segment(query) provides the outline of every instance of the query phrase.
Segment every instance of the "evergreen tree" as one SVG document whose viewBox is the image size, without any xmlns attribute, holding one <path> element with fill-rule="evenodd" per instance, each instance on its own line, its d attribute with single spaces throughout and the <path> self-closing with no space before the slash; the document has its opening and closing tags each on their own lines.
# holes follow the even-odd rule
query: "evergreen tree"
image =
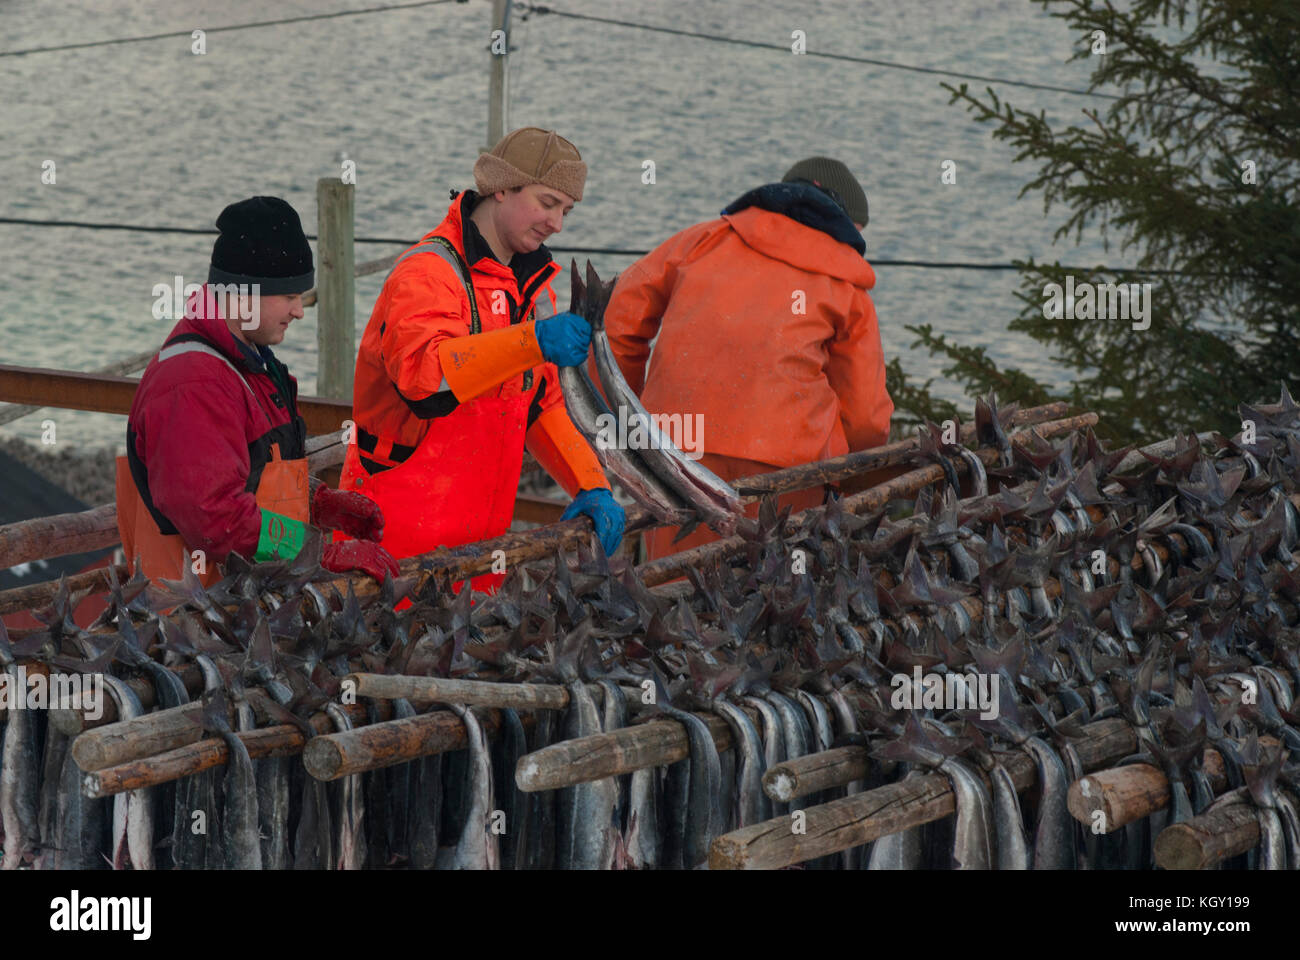
<svg viewBox="0 0 1300 960">
<path fill-rule="evenodd" d="M 1061 129 L 1000 99 L 991 87 L 980 98 L 961 86 L 944 85 L 977 121 L 993 125 L 993 136 L 1017 147 L 1017 161 L 1038 161 L 1039 171 L 1020 191 L 1041 193 L 1047 215 L 1059 208 L 1068 213 L 1055 238 L 1098 229 L 1106 245 L 1132 254 L 1141 273 L 1073 272 L 1074 283 L 1152 283 L 1150 325 L 1143 330 L 1126 321 L 1045 316 L 1046 284 L 1066 284 L 1067 269 L 1057 262 L 1020 261 L 1022 310 L 1009 329 L 1028 334 L 1076 377 L 1064 395 L 1015 369 L 1000 370 L 982 346 L 955 343 L 926 325 L 911 327 L 919 346 L 948 360 L 944 373 L 978 394 L 993 388 L 1002 400 L 1029 405 L 1059 399 L 1100 414 L 1104 430 L 1114 441 L 1153 440 L 1179 431 L 1216 429 L 1230 435 L 1240 430 L 1235 404 L 1276 397 L 1279 381 L 1295 382 L 1300 371 L 1300 210 L 1296 205 L 1300 163 L 1300 2 L 1289 0 L 1133 0 L 1122 10 L 1103 0 L 1039 0 L 1079 40 L 1076 56 L 1096 63 L 1089 89 L 1123 92 L 1108 108 L 1084 110 L 1087 120 Z M 889 366 L 889 384 L 904 423 L 920 416 L 940 421 L 953 413 L 952 405 L 931 400 L 925 385 L 908 384 L 897 358 Z"/>
</svg>

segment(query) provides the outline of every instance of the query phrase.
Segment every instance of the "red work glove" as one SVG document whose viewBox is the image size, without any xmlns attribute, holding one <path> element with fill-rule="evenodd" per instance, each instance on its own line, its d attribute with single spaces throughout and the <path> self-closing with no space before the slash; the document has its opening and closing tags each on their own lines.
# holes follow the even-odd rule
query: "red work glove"
<svg viewBox="0 0 1300 960">
<path fill-rule="evenodd" d="M 323 484 L 317 490 L 311 505 L 312 521 L 314 525 L 339 531 L 356 539 L 377 542 L 382 539 L 384 520 L 381 509 L 378 504 L 361 494 L 334 490 Z"/>
<path fill-rule="evenodd" d="M 337 573 L 344 573 L 355 570 L 360 570 L 382 583 L 386 572 L 397 578 L 400 572 L 397 561 L 378 543 L 362 540 L 348 540 L 331 543 L 324 548 L 321 565 L 324 569 Z"/>
</svg>

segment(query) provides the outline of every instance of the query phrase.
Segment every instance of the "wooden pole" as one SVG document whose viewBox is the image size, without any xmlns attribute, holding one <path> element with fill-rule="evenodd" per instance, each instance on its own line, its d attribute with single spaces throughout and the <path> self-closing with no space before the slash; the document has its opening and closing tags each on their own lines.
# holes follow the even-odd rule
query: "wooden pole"
<svg viewBox="0 0 1300 960">
<path fill-rule="evenodd" d="M 857 474 L 909 462 L 915 457 L 919 444 L 917 437 L 913 436 L 896 442 L 818 462 L 798 465 L 751 477 L 738 479 L 731 485 L 743 496 L 753 497 L 828 483 L 837 483 Z M 1064 417 L 1069 406 L 1063 402 L 1015 411 L 1009 419 L 1012 429 L 1030 426 Z M 968 447 L 975 439 L 975 428 L 973 422 L 962 426 L 959 441 Z"/>
<path fill-rule="evenodd" d="M 700 567 L 744 550 L 748 542 L 743 536 L 734 535 L 642 564 L 637 569 L 641 578 L 648 587 L 686 575 L 687 567 Z M 842 507 L 846 512 L 865 513 L 883 508 L 890 500 L 912 496 L 922 488 L 943 479 L 944 471 L 939 465 L 931 465 L 910 472 L 843 500 Z M 1097 414 L 1088 413 L 1079 416 L 1040 424 L 1033 429 L 1044 439 L 1097 424 Z M 807 509 L 787 519 L 787 529 L 793 529 L 811 517 L 825 511 L 824 505 Z M 999 453 L 991 448 L 973 451 L 987 466 L 996 462 Z M 1014 433 L 1010 439 L 1012 444 L 1025 444 L 1026 433 Z M 963 460 L 954 463 L 959 473 L 967 469 Z"/>
<path fill-rule="evenodd" d="M 82 781 L 84 796 L 95 799 L 180 779 L 226 763 L 228 759 L 228 748 L 224 740 L 217 738 L 206 738 L 156 755 L 140 758 L 84 774 Z M 270 727 L 238 733 L 252 759 L 263 757 L 291 756 L 300 753 L 307 739 L 299 729 L 291 725 L 277 725 Z"/>
<path fill-rule="evenodd" d="M 326 781 L 398 764 L 422 757 L 467 748 L 468 742 L 464 720 L 449 711 L 440 710 L 413 717 L 391 720 L 315 737 L 307 743 L 303 751 L 303 767 L 316 779 Z M 502 722 L 500 710 L 472 708 L 489 737 L 496 737 Z M 519 719 L 527 727 L 533 722 L 531 714 L 525 713 Z"/>
<path fill-rule="evenodd" d="M 95 550 L 116 545 L 120 540 L 116 522 L 116 504 L 106 504 L 89 510 L 41 517 L 0 526 L 0 569 L 6 569 L 17 564 Z"/>
<path fill-rule="evenodd" d="M 439 572 L 459 580 L 491 571 L 496 549 L 504 552 L 508 566 L 549 557 L 559 550 L 571 550 L 591 536 L 590 520 L 580 517 L 528 531 L 509 532 L 499 537 L 406 559 L 401 564 L 403 574 L 420 576 L 416 589 L 423 589 L 425 578 Z M 684 575 L 684 565 L 739 550 L 744 540 L 736 536 L 638 567 L 648 586 L 654 586 Z M 911 485 L 925 486 L 943 475 L 936 465 L 925 468 L 845 500 L 846 509 L 855 503 L 857 512 L 864 512 L 876 500 L 863 501 L 888 486 L 885 500 Z M 51 582 L 0 592 L 0 613 L 9 613 L 49 603 L 58 585 Z M 106 573 L 97 570 L 68 578 L 69 589 L 105 589 L 108 583 Z M 1096 423 L 1096 415 L 1089 414 L 1068 420 L 1045 423 L 1038 429 L 1041 435 L 1048 436 L 1074 428 L 1061 426 Z M 633 530 L 653 522 L 644 510 L 634 506 L 627 511 L 627 529 Z M 364 600 L 380 589 L 370 578 L 360 576 L 352 580 L 359 598 Z M 798 488 L 804 479 L 788 476 L 772 488 L 777 492 Z M 1022 412 L 1035 422 L 1038 416 L 1056 409 L 1051 405 Z M 989 464 L 996 453 L 987 450 L 982 455 Z M 350 578 L 341 578 L 336 584 L 344 591 Z M 119 576 L 126 579 L 125 567 L 119 566 Z"/>
<path fill-rule="evenodd" d="M 87 510 L 46 516 L 0 526 L 0 569 L 40 559 L 48 559 L 117 545 L 120 541 L 115 503 L 107 503 Z M 343 430 L 330 434 L 309 438 L 306 445 L 310 470 L 315 474 L 325 467 L 342 464 L 345 448 L 342 442 Z"/>
<path fill-rule="evenodd" d="M 942 774 L 931 774 L 895 783 L 804 809 L 804 833 L 794 833 L 791 817 L 779 817 L 717 837 L 711 846 L 709 861 L 710 869 L 775 869 L 811 860 L 873 841 L 881 837 L 940 819 L 954 811 L 954 797 L 948 778 Z M 1085 770 L 1097 769 L 1134 751 L 1137 735 L 1125 720 L 1113 718 L 1085 725 L 1086 737 L 1073 743 Z M 1010 775 L 1018 792 L 1036 783 L 1036 767 L 1028 755 L 1018 751 L 996 755 Z"/>
<path fill-rule="evenodd" d="M 775 765 L 766 771 L 762 780 L 765 793 L 774 800 L 784 802 L 864 778 L 870 768 L 870 758 L 866 749 L 858 745 L 827 750 L 788 760 Z"/>
<path fill-rule="evenodd" d="M 509 103 L 508 76 L 510 0 L 493 0 L 492 19 L 489 54 L 490 60 L 487 143 L 484 152 L 490 151 L 504 136 L 508 129 L 508 113 Z"/>
<path fill-rule="evenodd" d="M 100 715 L 93 720 L 88 717 L 86 708 L 58 708 L 49 710 L 50 725 L 66 736 L 72 738 L 88 730 L 105 727 L 118 721 L 116 701 L 110 696 L 105 695 L 102 699 Z M 197 664 L 189 663 L 174 669 L 192 699 L 203 690 L 203 680 L 201 671 Z M 138 677 L 124 681 L 135 693 L 144 709 L 149 712 L 157 703 L 155 690 L 151 679 Z"/>
<path fill-rule="evenodd" d="M 0 364 L 0 401 L 66 409 L 127 415 L 130 411 L 139 383 L 138 379 L 121 376 L 46 368 L 24 367 Z M 351 416 L 351 397 L 344 401 L 314 396 L 299 396 L 298 401 L 299 412 L 306 422 L 309 433 L 316 434 L 328 433 L 340 429 L 343 421 Z"/>
<path fill-rule="evenodd" d="M 93 798 L 107 796 L 129 790 L 158 785 L 225 764 L 228 759 L 228 750 L 224 741 L 218 738 L 206 738 L 151 757 L 142 757 L 86 774 L 83 780 L 83 795 Z M 296 755 L 302 751 L 309 739 L 296 725 L 284 724 L 236 733 L 248 748 L 251 758 Z M 333 719 L 321 711 L 306 720 L 315 733 L 324 734 L 334 729 Z M 344 704 L 339 707 L 353 722 L 364 723 L 369 719 L 366 707 L 356 704 Z M 390 719 L 392 714 L 391 705 L 379 702 L 375 710 L 380 722 Z"/>
<path fill-rule="evenodd" d="M 318 372 L 317 391 L 320 396 L 351 400 L 355 359 L 354 186 L 335 178 L 321 178 L 317 185 L 318 221 L 318 281 L 317 285 L 318 353 Z"/>
<path fill-rule="evenodd" d="M 638 769 L 674 763 L 689 756 L 689 738 L 680 723 L 666 717 L 609 733 L 596 734 L 553 744 L 519 758 L 516 770 L 516 783 L 520 790 L 527 792 L 555 789 L 633 772 Z M 732 748 L 730 727 L 721 718 L 711 714 L 697 714 L 707 724 L 719 752 Z"/>
<path fill-rule="evenodd" d="M 83 771 L 93 771 L 162 753 L 203 739 L 206 734 L 201 725 L 189 716 L 200 709 L 199 704 L 195 702 L 150 712 L 128 720 L 120 720 L 82 732 L 72 743 L 72 757 Z M 248 698 L 260 720 L 267 716 L 263 707 L 265 692 L 258 687 L 248 691 Z M 228 702 L 228 719 L 233 720 L 235 715 L 233 702 Z"/>
<path fill-rule="evenodd" d="M 354 683 L 358 697 L 374 697 L 381 700 L 428 700 L 446 704 L 462 704 L 466 706 L 509 706 L 517 710 L 563 710 L 568 704 L 568 691 L 555 683 L 487 683 L 482 680 L 452 680 L 434 676 L 417 676 L 374 674 L 347 674 L 341 683 Z"/>
<path fill-rule="evenodd" d="M 1089 827 L 1099 823 L 1107 834 L 1169 806 L 1170 786 L 1165 774 L 1155 766 L 1136 763 L 1100 771 L 1082 778 L 1071 785 L 1067 803 L 1070 813 L 1081 823 Z M 1221 792 L 1226 787 L 1226 776 L 1221 756 L 1217 750 L 1206 748 L 1203 757 L 1203 768 L 1215 793 Z M 1272 738 L 1262 738 L 1261 743 L 1268 741 L 1277 742 Z"/>
<path fill-rule="evenodd" d="M 165 752 L 202 739 L 205 735 L 201 726 L 185 715 L 198 709 L 194 703 L 151 712 L 129 720 L 122 720 L 86 731 L 74 740 L 71 747 L 73 759 L 83 771 L 91 772 L 115 765 Z"/>
<path fill-rule="evenodd" d="M 342 683 L 353 683 L 356 696 L 380 699 L 404 699 L 485 707 L 509 707 L 518 710 L 552 709 L 565 710 L 569 703 L 569 691 L 562 685 L 533 683 L 491 682 L 419 676 L 354 673 L 343 678 Z M 639 705 L 640 688 L 624 687 L 630 706 Z M 587 684 L 588 688 L 598 699 L 603 693 L 603 688 L 596 684 Z"/>
<path fill-rule="evenodd" d="M 416 590 L 423 589 L 427 577 L 441 572 L 459 580 L 490 572 L 495 562 L 493 552 L 498 549 L 504 550 L 506 563 L 512 565 L 551 557 L 559 550 L 571 551 L 581 543 L 588 543 L 593 530 L 590 518 L 580 517 L 526 531 L 511 531 L 498 537 L 450 549 L 446 548 L 400 561 L 402 575 L 418 575 Z M 0 614 L 7 614 L 48 605 L 57 593 L 58 581 L 46 581 L 0 592 Z M 109 579 L 106 567 L 67 577 L 66 584 L 70 591 L 89 590 L 99 592 L 109 588 Z M 359 600 L 363 601 L 380 592 L 381 586 L 366 574 L 339 577 L 334 583 L 344 593 L 350 581 Z M 644 524 L 648 515 L 637 506 L 627 510 L 627 529 L 635 529 L 637 523 Z M 124 583 L 131 575 L 125 563 L 116 565 L 118 579 Z"/>
<path fill-rule="evenodd" d="M 1260 843 L 1260 832 L 1256 808 L 1243 796 L 1243 802 L 1227 803 L 1190 820 L 1167 827 L 1157 836 L 1153 846 L 1156 865 L 1164 870 L 1202 870 L 1211 868 L 1222 861 L 1246 852 Z"/>
</svg>

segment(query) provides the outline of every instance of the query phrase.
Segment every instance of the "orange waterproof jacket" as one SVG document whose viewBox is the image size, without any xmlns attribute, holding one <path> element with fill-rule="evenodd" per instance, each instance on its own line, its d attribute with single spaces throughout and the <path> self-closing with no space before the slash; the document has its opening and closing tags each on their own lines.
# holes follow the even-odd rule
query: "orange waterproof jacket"
<svg viewBox="0 0 1300 960">
<path fill-rule="evenodd" d="M 438 392 L 444 378 L 438 347 L 443 341 L 471 334 L 471 312 L 464 285 L 446 259 L 424 254 L 401 260 L 386 280 L 363 335 L 355 367 L 353 412 L 364 464 L 369 468 L 365 453 L 393 444 L 391 461 L 402 462 L 432 427 L 459 406 L 451 391 Z M 516 254 L 513 270 L 482 251 L 466 250 L 465 221 L 478 197 L 470 190 L 454 198 L 442 223 L 426 237 L 446 237 L 469 266 L 483 333 L 526 322 L 556 311 L 551 281 L 560 269 L 544 246 L 529 254 Z M 531 393 L 526 447 L 572 496 L 581 488 L 608 487 L 593 451 L 565 414 L 556 366 L 545 362 L 489 391 L 485 396 L 505 399 Z M 500 482 L 517 485 L 517 476 Z"/>
<path fill-rule="evenodd" d="M 883 353 L 873 305 L 868 293 L 876 281 L 872 268 L 854 248 L 823 231 L 767 209 L 751 206 L 676 234 L 621 274 L 604 317 L 613 349 L 625 376 L 651 413 L 702 415 L 702 447 L 706 452 L 785 467 L 886 443 L 893 406 L 886 389 Z M 658 334 L 653 361 L 645 374 L 651 341 Z"/>
</svg>

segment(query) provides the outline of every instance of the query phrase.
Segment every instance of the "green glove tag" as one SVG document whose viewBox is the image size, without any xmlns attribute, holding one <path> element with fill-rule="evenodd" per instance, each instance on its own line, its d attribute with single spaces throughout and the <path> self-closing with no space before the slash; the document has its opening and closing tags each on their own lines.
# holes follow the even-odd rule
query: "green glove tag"
<svg viewBox="0 0 1300 960">
<path fill-rule="evenodd" d="M 299 554 L 305 539 L 306 527 L 304 523 L 264 509 L 261 512 L 261 524 L 258 543 L 253 560 L 258 562 L 275 559 L 293 559 Z"/>
</svg>

